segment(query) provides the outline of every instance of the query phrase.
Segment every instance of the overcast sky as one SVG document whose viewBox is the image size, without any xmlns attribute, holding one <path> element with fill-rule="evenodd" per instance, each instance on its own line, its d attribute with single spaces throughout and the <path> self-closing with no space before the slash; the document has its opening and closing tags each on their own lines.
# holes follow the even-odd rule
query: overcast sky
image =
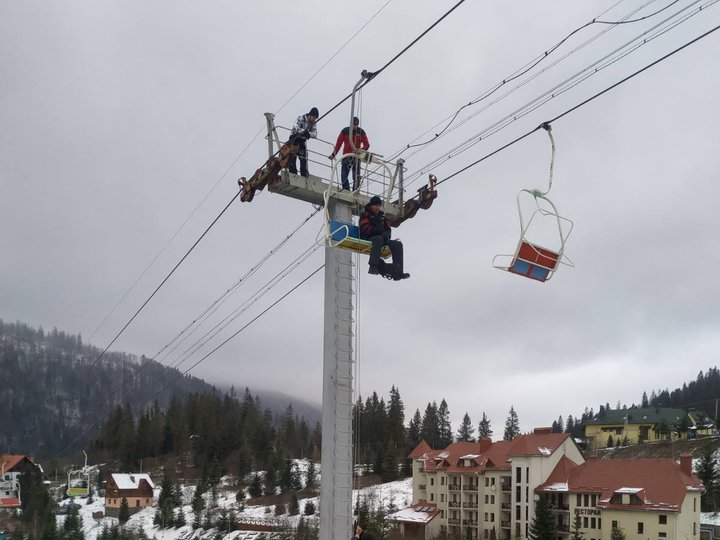
<svg viewBox="0 0 720 540">
<path fill-rule="evenodd" d="M 557 152 L 551 200 L 575 225 L 565 251 L 575 264 L 543 284 L 491 268 L 493 255 L 513 252 L 520 233 L 515 198 L 521 188 L 546 187 L 551 146 L 542 130 L 441 185 L 435 205 L 394 231 L 404 242 L 409 280 L 397 283 L 367 275 L 363 258 L 359 282 L 359 390 L 364 395 L 398 386 L 409 416 L 432 400 L 448 400 L 455 430 L 466 410 L 475 425 L 485 411 L 499 437 L 512 404 L 524 431 L 608 402 L 639 403 L 643 391 L 678 387 L 717 362 L 720 349 L 720 248 L 717 219 L 720 196 L 720 71 L 718 67 L 718 31 L 553 124 Z M 263 112 L 277 112 L 277 124 L 287 126 L 315 105 L 322 114 L 351 91 L 362 69 L 377 70 L 456 2 L 427 0 L 303 1 L 126 2 L 89 0 L 64 3 L 30 1 L 0 3 L 0 318 L 75 333 L 103 349 L 236 193 L 238 176 L 250 176 L 267 157 Z M 637 19 L 674 4 L 651 18 L 618 26 L 594 24 L 578 32 L 532 71 L 459 115 L 457 122 L 482 111 L 433 144 L 405 152 L 407 177 L 426 170 L 442 179 L 719 24 L 720 8 L 711 2 L 531 0 L 508 2 L 469 0 L 367 86 L 362 97 L 362 121 L 375 152 L 389 157 L 468 102 L 472 101 L 590 20 Z M 313 212 L 311 205 L 264 192 L 250 204 L 236 201 L 112 348 L 152 357 Z M 190 372 L 210 382 L 271 389 L 319 403 L 321 399 L 323 278 L 322 272 Z M 452 159 L 427 170 L 427 164 L 679 12 L 690 14 L 702 5 L 702 11 Z M 223 305 L 187 346 L 236 308 L 312 244 L 321 226 L 321 213 L 308 223 Z M 157 359 L 186 369 L 324 262 L 322 248 L 197 353 L 183 362 L 182 349 Z M 348 103 L 318 123 L 319 138 L 332 142 L 351 114 Z M 380 14 L 283 108 L 283 104 L 378 10 Z M 106 323 L 94 331 L 175 233 L 179 232 Z M 329 145 L 311 140 L 309 148 L 328 155 Z M 311 163 L 311 172 L 326 175 L 326 169 Z M 536 77 L 498 100 L 532 75 Z"/>
</svg>

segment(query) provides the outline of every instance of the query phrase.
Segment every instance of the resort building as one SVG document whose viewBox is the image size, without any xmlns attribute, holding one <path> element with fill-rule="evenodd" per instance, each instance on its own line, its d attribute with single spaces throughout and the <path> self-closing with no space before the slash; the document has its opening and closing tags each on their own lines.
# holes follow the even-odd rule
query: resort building
<svg viewBox="0 0 720 540">
<path fill-rule="evenodd" d="M 129 474 L 113 473 L 107 476 L 105 492 L 105 515 L 113 517 L 118 517 L 123 498 L 127 500 L 130 514 L 134 514 L 146 507 L 153 505 L 153 495 L 154 485 L 149 475 L 141 473 Z"/>
</svg>

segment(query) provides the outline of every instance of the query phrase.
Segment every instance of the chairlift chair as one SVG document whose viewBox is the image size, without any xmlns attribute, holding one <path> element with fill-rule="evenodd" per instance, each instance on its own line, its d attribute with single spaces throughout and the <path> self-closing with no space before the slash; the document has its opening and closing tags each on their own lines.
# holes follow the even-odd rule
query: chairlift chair
<svg viewBox="0 0 720 540">
<path fill-rule="evenodd" d="M 494 257 L 492 263 L 493 267 L 542 282 L 551 279 L 560 264 L 573 267 L 574 263 L 564 254 L 565 245 L 573 227 L 572 221 L 559 215 L 554 204 L 547 196 L 552 186 L 555 154 L 555 145 L 550 125 L 546 123 L 542 125 L 550 139 L 552 150 L 549 177 L 549 184 L 547 190 L 543 191 L 539 189 L 521 189 L 516 198 L 520 222 L 521 235 L 513 255 L 507 255 L 499 254 Z M 546 218 L 554 222 L 552 227 L 557 226 L 557 237 L 552 246 L 543 246 L 534 240 L 538 221 Z M 524 219 L 522 207 L 522 198 L 528 198 L 523 194 L 528 194 L 532 197 L 536 207 L 528 219 Z"/>
</svg>

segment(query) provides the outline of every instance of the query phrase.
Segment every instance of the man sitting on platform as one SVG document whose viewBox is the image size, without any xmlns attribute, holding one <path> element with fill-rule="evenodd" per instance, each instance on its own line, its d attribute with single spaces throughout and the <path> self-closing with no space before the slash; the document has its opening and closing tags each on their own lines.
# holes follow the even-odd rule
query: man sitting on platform
<svg viewBox="0 0 720 540">
<path fill-rule="evenodd" d="M 409 278 L 411 274 L 403 272 L 403 244 L 398 240 L 391 240 L 391 228 L 381 209 L 382 201 L 379 196 L 373 196 L 365 206 L 365 211 L 360 215 L 359 226 L 361 238 L 373 242 L 369 260 L 369 273 L 395 280 L 401 280 Z M 391 265 L 386 264 L 380 257 L 382 249 L 386 245 L 390 248 L 393 261 Z"/>
</svg>

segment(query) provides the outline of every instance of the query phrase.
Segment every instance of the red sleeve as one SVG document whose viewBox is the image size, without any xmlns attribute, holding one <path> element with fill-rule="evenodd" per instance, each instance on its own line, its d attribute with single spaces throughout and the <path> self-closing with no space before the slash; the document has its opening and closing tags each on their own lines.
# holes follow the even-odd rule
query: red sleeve
<svg viewBox="0 0 720 540">
<path fill-rule="evenodd" d="M 336 144 L 334 148 L 333 153 L 337 155 L 338 152 L 343 142 L 343 135 L 342 130 L 338 136 Z"/>
<path fill-rule="evenodd" d="M 369 148 L 370 144 L 369 145 L 369 140 L 367 136 L 365 131 L 363 130 L 361 138 L 361 149 L 366 150 Z"/>
<path fill-rule="evenodd" d="M 367 213 L 363 213 L 360 218 L 359 223 L 359 228 L 361 232 L 361 236 L 365 236 L 365 237 L 369 236 L 370 231 L 369 230 L 370 226 L 370 222 Z"/>
</svg>

